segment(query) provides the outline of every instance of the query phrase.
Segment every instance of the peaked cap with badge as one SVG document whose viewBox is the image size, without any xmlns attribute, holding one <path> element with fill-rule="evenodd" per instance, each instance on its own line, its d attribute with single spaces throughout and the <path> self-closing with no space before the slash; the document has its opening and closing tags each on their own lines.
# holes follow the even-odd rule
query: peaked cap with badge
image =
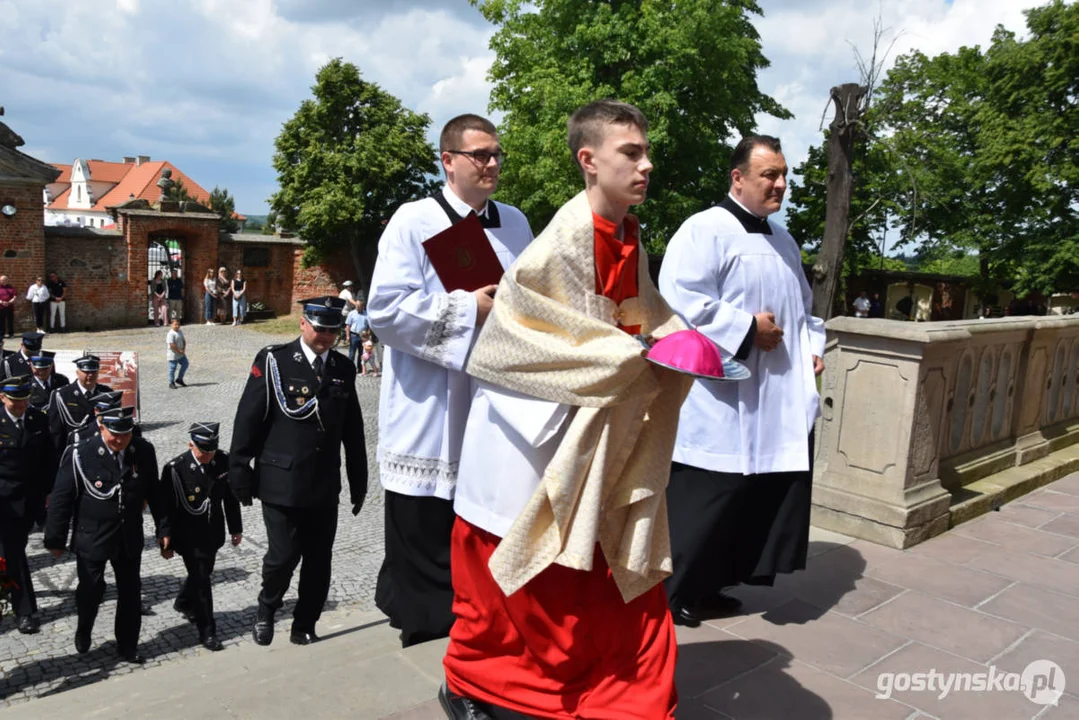
<svg viewBox="0 0 1079 720">
<path fill-rule="evenodd" d="M 314 328 L 329 330 L 338 329 L 342 326 L 343 320 L 342 310 L 346 307 L 346 301 L 340 297 L 330 296 L 320 296 L 298 301 L 302 308 L 303 316 Z"/>
</svg>

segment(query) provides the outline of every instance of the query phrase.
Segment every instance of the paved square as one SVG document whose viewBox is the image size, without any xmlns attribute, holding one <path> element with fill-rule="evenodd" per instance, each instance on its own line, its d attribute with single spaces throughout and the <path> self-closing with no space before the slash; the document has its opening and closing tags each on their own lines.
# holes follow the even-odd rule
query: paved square
<svg viewBox="0 0 1079 720">
<path fill-rule="evenodd" d="M 222 447 L 228 449 L 235 411 L 253 359 L 259 349 L 271 343 L 291 341 L 293 336 L 272 336 L 243 327 L 192 325 L 183 327 L 191 363 L 186 379 L 188 388 L 168 389 L 165 350 L 166 327 L 91 333 L 49 334 L 44 341 L 44 349 L 133 350 L 139 353 L 141 421 L 146 438 L 155 444 L 159 466 L 187 449 L 189 423 L 200 420 L 221 421 Z M 132 672 L 131 666 L 114 664 L 113 639 L 115 596 L 111 568 L 106 575 L 109 588 L 94 627 L 92 652 L 79 657 L 74 650 L 76 565 L 70 552 L 57 561 L 43 548 L 41 533 L 31 534 L 28 550 L 40 611 L 41 633 L 28 636 L 16 633 L 11 617 L 0 622 L 0 697 L 10 704 L 102 679 L 108 674 Z M 334 551 L 333 575 L 327 607 L 372 609 L 375 582 L 383 554 L 382 494 L 375 463 L 379 379 L 358 376 L 357 387 L 365 420 L 370 476 L 368 497 L 359 516 L 353 518 L 345 484 Z M 265 533 L 258 501 L 243 510 L 244 538 L 238 549 L 227 544 L 219 553 L 214 576 L 214 602 L 220 639 L 229 647 L 249 633 L 260 583 L 261 559 L 265 549 Z M 162 559 L 152 541 L 152 521 L 147 514 L 145 531 L 148 541 L 142 560 L 143 595 L 157 615 L 143 618 L 140 646 L 150 666 L 205 652 L 198 643 L 195 629 L 171 608 L 185 571 L 181 558 Z M 288 630 L 298 577 L 294 577 L 284 608 L 278 614 L 278 629 Z"/>
</svg>

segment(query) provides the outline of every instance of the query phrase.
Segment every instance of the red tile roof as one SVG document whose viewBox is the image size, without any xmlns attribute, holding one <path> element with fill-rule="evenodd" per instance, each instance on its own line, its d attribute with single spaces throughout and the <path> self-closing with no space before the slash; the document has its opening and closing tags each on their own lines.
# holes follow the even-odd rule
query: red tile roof
<svg viewBox="0 0 1079 720">
<path fill-rule="evenodd" d="M 68 209 L 68 202 L 71 189 L 69 185 L 65 190 L 58 195 L 48 206 L 49 209 L 59 210 L 62 209 Z"/>
<path fill-rule="evenodd" d="M 108 162 L 97 160 L 91 160 L 87 162 L 89 167 L 90 179 L 96 181 L 114 183 L 119 183 L 128 173 L 133 166 L 134 168 L 134 163 L 124 163 Z"/>
<path fill-rule="evenodd" d="M 187 192 L 195 201 L 208 206 L 210 193 L 168 161 L 152 161 L 139 164 L 129 163 L 119 163 L 90 160 L 88 164 L 92 180 L 116 184 L 99 199 L 89 211 L 96 212 L 105 212 L 107 208 L 119 205 L 133 198 L 146 200 L 152 204 L 156 203 L 161 193 L 157 185 L 164 167 L 171 169 L 173 180 L 182 182 Z M 69 209 L 70 185 L 49 204 L 48 209 L 59 210 Z M 52 164 L 62 172 L 56 183 L 70 184 L 72 164 Z M 246 220 L 245 216 L 234 213 L 234 217 L 239 220 Z"/>
</svg>

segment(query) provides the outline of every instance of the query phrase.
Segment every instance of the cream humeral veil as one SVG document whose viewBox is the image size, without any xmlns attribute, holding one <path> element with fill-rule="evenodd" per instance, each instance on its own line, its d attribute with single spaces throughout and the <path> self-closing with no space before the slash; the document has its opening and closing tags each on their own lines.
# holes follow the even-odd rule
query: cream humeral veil
<svg viewBox="0 0 1079 720">
<path fill-rule="evenodd" d="M 642 332 L 660 337 L 686 327 L 662 299 L 649 277 L 647 254 L 641 248 L 638 271 L 639 297 L 619 305 L 595 292 L 594 230 L 590 205 L 583 191 L 560 209 L 551 222 L 510 267 L 498 286 L 495 303 L 473 348 L 466 369 L 473 377 L 532 396 L 577 407 L 535 493 L 494 552 L 488 567 L 504 593 L 512 594 L 553 563 L 580 570 L 591 570 L 595 545 L 598 541 L 625 602 L 631 601 L 672 573 L 665 492 L 681 406 L 693 379 L 655 366 L 644 359 L 640 343 L 617 326 L 616 316 L 626 325 L 640 324 Z M 490 482 L 498 483 L 498 468 L 491 468 Z"/>
</svg>

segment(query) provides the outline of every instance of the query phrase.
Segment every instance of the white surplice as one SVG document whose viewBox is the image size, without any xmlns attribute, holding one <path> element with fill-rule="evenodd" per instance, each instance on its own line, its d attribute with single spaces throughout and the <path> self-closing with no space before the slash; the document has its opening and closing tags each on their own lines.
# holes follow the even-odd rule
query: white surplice
<svg viewBox="0 0 1079 720">
<path fill-rule="evenodd" d="M 782 342 L 771 353 L 752 348 L 745 362 L 753 378 L 737 382 L 696 381 L 682 407 L 673 460 L 711 471 L 746 474 L 800 471 L 809 470 L 808 436 L 820 411 L 812 355 L 823 356 L 825 343 L 824 322 L 811 316 L 812 294 L 803 272 L 799 245 L 785 229 L 769 222 L 773 234 L 749 233 L 735 215 L 723 207 L 714 207 L 690 217 L 670 239 L 661 268 L 658 287 L 666 302 L 688 322 L 717 343 L 726 357 L 735 356 L 746 337 L 756 313 L 774 312 L 776 325 L 784 331 Z"/>
<path fill-rule="evenodd" d="M 572 406 L 535 398 L 473 379 L 474 393 L 461 451 L 459 481 L 453 507 L 456 514 L 470 523 L 499 537 L 504 537 L 541 482 L 544 472 L 568 426 L 566 420 L 573 410 Z"/>
<path fill-rule="evenodd" d="M 450 218 L 436 200 L 428 198 L 402 205 L 389 221 L 381 238 L 367 309 L 372 328 L 385 348 L 380 398 L 378 460 L 382 487 L 404 495 L 453 499 L 464 428 L 472 395 L 469 378 L 463 370 L 476 333 L 476 297 L 469 291 L 446 292 L 422 246 L 422 242 L 451 226 Z M 504 268 L 508 267 L 534 237 L 525 216 L 513 206 L 496 203 L 501 226 L 484 231 Z M 463 217 L 473 210 L 446 186 L 441 190 L 452 208 Z"/>
</svg>

